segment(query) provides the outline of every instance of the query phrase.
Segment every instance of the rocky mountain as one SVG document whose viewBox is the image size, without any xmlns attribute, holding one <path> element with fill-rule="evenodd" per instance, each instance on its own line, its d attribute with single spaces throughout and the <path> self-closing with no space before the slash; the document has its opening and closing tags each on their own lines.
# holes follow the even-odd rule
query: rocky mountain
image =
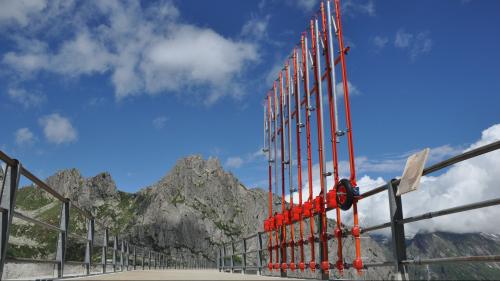
<svg viewBox="0 0 500 281">
<path fill-rule="evenodd" d="M 463 256 L 496 255 L 500 254 L 500 235 L 480 233 L 473 233 L 461 234 L 441 232 L 432 233 L 418 234 L 413 238 L 407 241 L 407 253 L 410 258 L 433 258 Z M 427 280 L 496 280 L 500 279 L 500 263 L 491 263 L 478 262 L 474 263 L 464 263 L 444 264 L 414 267 L 410 267 L 409 274 L 412 279 Z"/>
</svg>

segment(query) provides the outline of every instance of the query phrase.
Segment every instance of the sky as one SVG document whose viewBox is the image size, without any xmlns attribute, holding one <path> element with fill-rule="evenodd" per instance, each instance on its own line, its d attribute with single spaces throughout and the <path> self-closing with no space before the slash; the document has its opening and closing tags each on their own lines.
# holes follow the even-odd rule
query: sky
<svg viewBox="0 0 500 281">
<path fill-rule="evenodd" d="M 312 17 L 319 9 L 319 1 L 310 0 L 210 1 L 152 1 L 0 0 L 0 148 L 43 179 L 63 168 L 78 168 L 87 178 L 103 171 L 110 172 L 121 190 L 132 192 L 154 183 L 167 173 L 180 158 L 193 154 L 219 158 L 223 167 L 238 177 L 247 187 L 267 187 L 267 163 L 262 151 L 262 107 L 264 96 Z M 430 162 L 436 162 L 461 152 L 482 141 L 499 139 L 500 103 L 500 34 L 498 13 L 500 1 L 395 1 L 343 0 L 342 4 L 344 37 L 351 50 L 347 57 L 356 159 L 360 181 L 367 187 L 401 175 L 405 160 L 411 153 L 427 147 L 431 148 Z M 347 175 L 345 154 L 340 154 L 343 175 Z M 489 175 L 488 165 L 477 165 L 478 169 Z M 498 194 L 485 191 L 478 198 Z M 450 170 L 435 177 L 445 176 Z"/>
</svg>

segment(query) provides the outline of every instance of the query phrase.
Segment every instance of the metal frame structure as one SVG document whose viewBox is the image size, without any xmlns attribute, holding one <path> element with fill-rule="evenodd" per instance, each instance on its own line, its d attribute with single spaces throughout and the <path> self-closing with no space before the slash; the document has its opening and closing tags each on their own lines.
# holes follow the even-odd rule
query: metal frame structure
<svg viewBox="0 0 500 281">
<path fill-rule="evenodd" d="M 412 259 L 407 257 L 406 250 L 404 225 L 410 223 L 430 219 L 437 217 L 483 208 L 500 205 L 500 198 L 493 199 L 454 207 L 437 211 L 433 211 L 405 218 L 403 216 L 403 205 L 400 196 L 396 196 L 397 188 L 399 184 L 399 180 L 392 180 L 387 183 L 364 193 L 360 195 L 363 201 L 374 195 L 386 191 L 388 192 L 388 202 L 390 214 L 390 221 L 382 224 L 360 228 L 360 233 L 362 234 L 386 228 L 391 228 L 392 248 L 392 253 L 393 259 L 389 261 L 383 261 L 375 263 L 364 263 L 362 271 L 372 267 L 394 267 L 394 272 L 400 276 L 395 276 L 396 280 L 408 280 L 408 267 L 432 264 L 460 263 L 469 262 L 500 262 L 500 253 L 496 255 L 446 257 L 422 259 L 418 258 Z M 472 158 L 486 154 L 493 151 L 500 150 L 500 140 L 490 144 L 473 149 L 433 165 L 424 169 L 422 175 L 426 175 L 446 168 L 454 164 L 468 160 Z M 265 268 L 265 261 L 261 253 L 267 250 L 263 248 L 261 243 L 258 248 L 251 251 L 233 252 L 228 255 L 225 251 L 219 258 L 222 259 L 258 252 L 257 258 L 259 259 L 258 265 L 255 269 L 262 274 Z M 248 240 L 258 236 L 261 240 L 262 236 L 269 235 L 269 231 L 263 231 L 246 238 L 242 240 Z M 219 271 L 227 271 L 228 267 L 222 262 L 219 262 Z M 352 234 L 350 231 L 342 230 L 341 236 L 345 238 Z M 323 243 L 318 239 L 303 242 L 305 244 Z M 352 262 L 344 264 L 345 269 L 355 268 Z M 326 240 L 336 239 L 335 235 L 327 235 Z M 231 268 L 232 271 L 238 270 L 242 267 L 233 265 Z M 336 268 L 336 264 L 329 264 L 330 269 Z M 335 208 L 326 208 L 326 212 L 335 210 Z M 328 276 L 321 275 L 322 279 L 327 279 Z M 239 243 L 242 241 L 234 241 L 230 243 Z M 242 265 L 248 270 L 248 266 Z M 301 221 L 292 223 L 303 223 Z M 315 217 L 321 214 L 314 214 Z M 221 245 L 225 248 L 226 244 Z M 316 266 L 316 269 L 321 267 Z"/>
<path fill-rule="evenodd" d="M 264 223 L 264 231 L 281 233 L 280 242 L 276 241 L 280 248 L 280 264 L 277 263 L 278 251 L 276 251 L 276 261 L 273 268 L 281 270 L 281 275 L 285 276 L 288 265 L 293 272 L 296 268 L 295 259 L 294 225 L 291 220 L 300 221 L 309 217 L 311 257 L 307 267 L 313 271 L 320 268 L 324 279 L 329 274 L 330 266 L 328 250 L 328 237 L 326 207 L 337 208 L 337 224 L 334 232 L 338 242 L 336 269 L 342 272 L 344 268 L 342 248 L 342 228 L 340 209 L 346 211 L 353 207 L 354 222 L 352 232 L 355 239 L 356 258 L 353 264 L 359 272 L 362 268 L 360 234 L 358 222 L 357 202 L 360 198 L 356 178 L 350 107 L 345 54 L 350 50 L 344 46 L 339 0 L 335 0 L 335 19 L 331 15 L 330 0 L 321 1 L 320 13 L 312 18 L 308 30 L 302 33 L 300 44 L 301 52 L 301 63 L 295 47 L 290 57 L 286 61 L 283 69 L 279 71 L 277 79 L 273 85 L 274 100 L 267 96 L 268 111 L 273 108 L 274 114 L 264 114 L 264 124 L 270 124 L 272 117 L 274 138 L 269 138 L 271 128 L 267 125 L 268 147 L 264 141 L 264 151 L 269 152 L 269 171 L 274 164 L 275 174 L 275 189 L 277 194 L 278 181 L 277 166 L 277 135 L 280 135 L 281 183 L 281 194 L 282 208 L 281 213 L 272 214 L 272 205 L 268 216 Z M 302 202 L 302 177 L 300 169 L 298 178 L 299 204 L 295 207 L 293 200 L 292 148 L 291 119 L 296 118 L 296 132 L 297 160 L 301 158 L 300 140 L 301 136 L 301 109 L 304 105 L 305 117 L 309 197 L 306 202 Z M 327 84 L 329 120 L 332 145 L 333 173 L 327 171 L 326 167 L 323 94 L 325 79 Z M 350 169 L 350 178 L 339 180 L 337 138 L 347 135 Z M 346 118 L 346 132 L 338 130 L 338 118 L 335 67 L 339 63 L 342 75 L 343 95 Z M 314 196 L 312 185 L 314 176 L 312 170 L 313 148 L 311 130 L 313 121 L 310 116 L 315 112 L 317 158 L 319 163 L 319 175 L 320 191 L 318 195 Z M 290 208 L 285 206 L 285 168 L 287 164 L 289 170 L 288 181 L 290 188 Z M 318 215 L 319 258 L 320 262 L 316 263 L 316 248 L 313 242 L 316 241 L 315 223 L 313 214 Z M 338 58 L 334 60 L 333 32 L 340 49 Z M 299 244 L 302 252 L 299 270 L 305 270 L 305 263 L 303 259 L 303 240 L 302 235 Z M 328 192 L 328 177 L 334 175 L 333 188 Z M 270 202 L 272 197 L 272 176 L 269 172 Z M 290 225 L 291 241 L 286 240 L 287 225 Z M 291 95 L 295 95 L 295 109 L 291 110 Z M 287 264 L 288 246 L 290 246 L 291 263 Z M 271 161 L 271 151 L 274 147 L 275 161 Z M 303 88 L 303 98 L 299 96 L 301 81 Z M 277 97 L 276 81 L 279 85 L 279 97 Z M 325 71 L 322 70 L 322 62 L 326 65 Z M 283 75 L 285 78 L 285 90 L 283 86 Z M 314 108 L 310 100 L 314 98 Z M 302 223 L 299 227 L 302 233 L 303 229 Z M 294 75 L 290 75 L 292 66 Z M 285 130 L 288 137 L 285 142 Z M 285 144 L 288 144 L 288 148 L 286 153 Z M 320 21 L 323 27 L 320 32 Z M 301 167 L 300 160 L 297 166 Z M 280 121 L 278 126 L 278 113 Z"/>
<path fill-rule="evenodd" d="M 54 264 L 55 277 L 60 278 L 66 277 L 64 269 L 65 265 L 83 265 L 86 275 L 96 274 L 91 272 L 93 263 L 92 257 L 95 240 L 95 224 L 97 224 L 104 230 L 101 260 L 102 270 L 100 274 L 107 273 L 107 266 L 113 266 L 113 272 L 137 269 L 136 246 L 123 239 L 119 238 L 117 234 L 113 235 L 112 262 L 110 263 L 107 258 L 109 243 L 109 229 L 88 212 L 75 205 L 70 199 L 64 197 L 21 165 L 19 161 L 8 156 L 0 150 L 0 159 L 5 165 L 5 179 L 1 182 L 0 207 L 1 216 L 0 231 L 0 281 L 7 262 L 25 263 L 37 263 Z M 13 217 L 23 220 L 38 227 L 57 232 L 58 236 L 55 260 L 47 260 L 15 257 L 7 256 L 7 252 Z M 15 210 L 16 196 L 22 175 L 38 187 L 51 195 L 61 203 L 61 210 L 59 227 L 28 216 Z M 66 257 L 69 237 L 85 242 L 85 252 L 83 261 L 69 261 Z M 71 214 L 70 209 L 81 215 L 86 219 L 87 233 L 86 237 L 69 231 L 69 225 Z M 149 251 L 149 269 L 151 269 L 151 253 L 155 256 L 154 269 L 167 269 L 166 254 L 143 248 L 143 253 Z M 133 256 L 130 255 L 129 247 L 133 247 Z"/>
</svg>

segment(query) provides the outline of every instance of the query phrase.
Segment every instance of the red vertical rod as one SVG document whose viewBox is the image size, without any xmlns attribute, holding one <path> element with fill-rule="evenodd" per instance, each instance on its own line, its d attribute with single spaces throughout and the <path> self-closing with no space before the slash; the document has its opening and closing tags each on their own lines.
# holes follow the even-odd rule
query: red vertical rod
<svg viewBox="0 0 500 281">
<path fill-rule="evenodd" d="M 273 112 L 274 134 L 274 161 L 275 183 L 275 194 L 277 194 L 278 182 L 278 176 L 277 168 L 278 164 L 277 159 L 278 155 L 277 154 L 277 131 L 278 133 L 277 121 L 278 101 L 277 94 L 276 81 L 273 84 L 273 95 L 274 99 L 273 108 Z M 279 252 L 281 248 L 280 243 L 278 236 L 279 230 L 277 224 L 277 212 L 275 212 L 275 232 L 274 230 L 275 238 L 275 262 L 274 267 L 277 271 L 280 267 L 279 260 Z"/>
<path fill-rule="evenodd" d="M 272 170 L 271 147 L 271 120 L 272 116 L 271 109 L 271 98 L 269 92 L 266 100 L 267 104 L 267 111 L 266 120 L 267 124 L 268 150 L 268 170 L 269 184 L 268 199 L 269 215 L 268 220 L 270 224 L 273 216 L 272 205 Z M 269 234 L 268 248 L 269 254 L 269 270 L 272 270 L 273 259 L 272 246 L 273 248 L 272 233 L 273 226 L 269 225 L 270 229 Z"/>
<path fill-rule="evenodd" d="M 308 48 L 307 45 L 307 39 L 304 33 L 301 37 L 301 46 L 302 56 L 303 70 L 304 88 L 306 100 L 306 139 L 307 151 L 308 173 L 308 180 L 309 196 L 308 200 L 311 205 L 313 201 L 312 170 L 312 157 L 311 144 L 310 121 L 311 109 L 309 97 L 310 97 L 309 90 L 309 79 L 307 57 Z M 311 250 L 311 260 L 309 264 L 309 268 L 313 271 L 315 271 L 316 264 L 315 261 L 315 251 L 314 222 L 314 218 L 312 215 L 309 220 L 310 224 L 310 231 L 309 242 Z"/>
<path fill-rule="evenodd" d="M 288 60 L 285 65 L 285 75 L 286 89 L 285 100 L 287 107 L 288 116 L 287 129 L 287 136 L 289 152 L 288 158 L 289 178 L 289 183 L 290 189 L 289 194 L 290 206 L 288 212 L 290 223 L 290 240 L 289 244 L 291 253 L 290 268 L 293 272 L 295 269 L 295 243 L 294 238 L 295 234 L 294 225 L 292 218 L 292 211 L 294 206 L 293 197 L 292 187 L 293 182 L 292 175 L 292 153 L 291 149 L 292 141 L 291 136 L 292 132 L 290 128 L 291 128 L 291 101 L 290 97 L 291 93 L 290 82 L 290 66 Z"/>
<path fill-rule="evenodd" d="M 320 181 L 320 195 L 321 201 L 320 218 L 322 221 L 321 230 L 322 255 L 323 257 L 321 267 L 325 273 L 329 271 L 328 250 L 327 236 L 326 229 L 327 225 L 325 203 L 325 174 L 323 144 L 323 127 L 322 104 L 320 100 L 322 98 L 321 85 L 322 81 L 321 72 L 319 68 L 319 47 L 317 44 L 319 38 L 316 38 L 317 34 L 317 20 L 311 20 L 310 22 L 312 46 L 314 62 L 313 64 L 316 90 L 316 108 L 317 130 L 318 153 Z"/>
<path fill-rule="evenodd" d="M 328 25 L 328 21 L 325 12 L 324 3 L 321 1 L 320 11 L 321 9 L 323 42 L 326 52 L 324 52 L 325 56 L 326 66 L 329 107 L 330 127 L 330 133 L 332 137 L 332 153 L 334 177 L 334 186 L 339 182 L 338 163 L 337 136 L 336 132 L 337 132 L 335 116 L 334 105 L 337 101 L 333 98 L 333 92 L 335 85 L 333 85 L 332 74 L 334 70 L 334 65 L 331 64 L 332 59 L 329 51 L 332 46 L 330 46 L 330 32 L 327 27 Z M 337 257 L 338 257 L 336 265 L 337 269 L 342 273 L 344 266 L 342 249 L 341 216 L 341 212 L 338 205 L 336 208 L 336 223 L 335 236 L 338 242 L 337 253 Z"/>
<path fill-rule="evenodd" d="M 281 154 L 281 171 L 282 191 L 281 195 L 282 203 L 282 214 L 284 217 L 286 211 L 285 200 L 285 157 L 284 134 L 284 128 L 285 130 L 283 110 L 284 95 L 282 71 L 280 69 L 279 78 L 279 93 L 280 121 L 280 132 Z M 282 246 L 282 270 L 287 270 L 287 249 L 286 226 L 285 219 L 283 219 L 282 229 L 282 242 L 281 240 Z"/>
<path fill-rule="evenodd" d="M 350 111 L 349 93 L 345 59 L 344 46 L 340 10 L 340 0 L 335 0 L 336 18 L 338 33 L 338 37 L 340 52 L 340 56 L 342 72 L 342 79 L 344 91 L 344 98 L 346 113 L 347 132 L 349 153 L 350 169 L 351 174 L 350 179 L 351 184 L 353 187 L 357 187 L 356 178 L 355 163 L 352 132 L 351 116 Z M 353 207 L 354 227 L 353 225 L 352 233 L 355 239 L 356 257 L 355 262 L 354 260 L 353 265 L 357 270 L 359 274 L 362 268 L 360 237 L 359 221 L 357 207 L 357 200 L 354 200 Z"/>
<path fill-rule="evenodd" d="M 295 106 L 296 135 L 297 157 L 297 168 L 298 176 L 297 181 L 299 197 L 298 207 L 302 209 L 302 173 L 301 150 L 301 128 L 302 124 L 300 122 L 300 98 L 299 75 L 299 66 L 298 61 L 297 50 L 298 49 L 294 48 L 293 54 L 294 74 L 293 72 Z M 303 271 L 305 267 L 304 260 L 304 249 L 303 245 L 304 241 L 303 236 L 303 221 L 302 216 L 303 212 L 301 211 L 299 220 L 300 236 L 299 245 L 300 255 L 300 259 L 299 268 Z"/>
</svg>

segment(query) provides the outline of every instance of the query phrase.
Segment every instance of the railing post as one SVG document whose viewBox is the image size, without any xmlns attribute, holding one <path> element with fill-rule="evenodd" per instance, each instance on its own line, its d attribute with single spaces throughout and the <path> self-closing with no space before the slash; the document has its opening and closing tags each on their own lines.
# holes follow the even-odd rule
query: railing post
<svg viewBox="0 0 500 281">
<path fill-rule="evenodd" d="M 221 262 L 222 253 L 221 253 L 222 251 L 220 247 L 218 248 L 217 261 L 217 268 L 219 271 L 220 272 L 222 271 Z"/>
<path fill-rule="evenodd" d="M 126 245 L 126 253 L 125 266 L 127 271 L 129 271 L 129 266 L 130 256 L 129 243 L 127 240 Z"/>
<path fill-rule="evenodd" d="M 113 272 L 116 272 L 117 262 L 117 257 L 118 243 L 117 239 L 118 240 L 117 236 L 115 235 L 113 240 L 113 251 L 112 258 L 113 268 Z"/>
<path fill-rule="evenodd" d="M 120 258 L 120 271 L 123 271 L 124 263 L 124 251 L 125 249 L 124 242 L 122 239 L 121 243 Z"/>
<path fill-rule="evenodd" d="M 231 242 L 232 251 L 231 252 L 231 273 L 234 273 L 234 257 L 235 249 L 234 242 Z"/>
<path fill-rule="evenodd" d="M 146 269 L 145 268 L 144 262 L 145 258 L 145 253 L 146 249 L 144 248 L 142 248 L 142 270 Z"/>
<path fill-rule="evenodd" d="M 151 270 L 151 250 L 149 250 L 148 253 L 148 269 Z"/>
<path fill-rule="evenodd" d="M 12 223 L 13 213 L 15 206 L 16 192 L 20 181 L 21 165 L 18 160 L 14 160 L 14 165 L 6 166 L 5 175 L 1 188 L 0 201 L 1 216 L 0 227 L 0 280 L 2 276 L 5 263 L 8 244 L 10 232 L 10 228 Z"/>
<path fill-rule="evenodd" d="M 103 269 L 102 272 L 105 273 L 106 273 L 107 267 L 107 252 L 109 237 L 108 229 L 106 228 L 105 227 L 104 232 L 103 243 L 101 261 Z"/>
<path fill-rule="evenodd" d="M 92 260 L 92 256 L 94 240 L 94 226 L 95 222 L 94 218 L 92 218 L 87 220 L 87 230 L 88 230 L 86 247 L 85 254 L 85 261 L 84 259 L 86 270 L 86 275 L 90 275 L 91 269 Z"/>
<path fill-rule="evenodd" d="M 136 270 L 137 263 L 136 262 L 137 258 L 136 247 L 137 246 L 133 245 L 133 270 Z"/>
<path fill-rule="evenodd" d="M 247 252 L 247 245 L 245 237 L 243 240 L 243 253 L 242 258 L 243 256 L 242 274 L 245 274 L 246 273 L 247 257 L 246 250 Z"/>
<path fill-rule="evenodd" d="M 258 267 L 258 275 L 262 275 L 262 268 L 263 264 L 262 257 L 262 245 L 263 247 L 262 238 L 262 233 L 259 232 L 258 235 L 258 248 L 257 259 Z"/>
<path fill-rule="evenodd" d="M 397 191 L 397 187 L 391 183 L 395 180 L 388 181 L 388 193 L 390 213 L 393 253 L 397 275 L 392 279 L 397 280 L 408 280 L 407 266 L 401 262 L 407 258 L 406 254 L 405 235 L 404 228 L 404 224 L 399 224 L 398 221 L 403 219 L 402 201 L 400 196 L 396 196 Z"/>
<path fill-rule="evenodd" d="M 226 269 L 225 266 L 225 261 L 227 253 L 226 250 L 226 246 L 227 245 L 223 244 L 223 251 L 222 266 L 224 273 Z"/>
<path fill-rule="evenodd" d="M 64 265 L 66 253 L 67 236 L 69 220 L 69 206 L 70 202 L 68 198 L 67 200 L 62 203 L 62 206 L 60 220 L 60 230 L 57 245 L 56 262 L 57 260 L 57 274 L 58 278 L 62 278 L 64 274 Z"/>
</svg>

